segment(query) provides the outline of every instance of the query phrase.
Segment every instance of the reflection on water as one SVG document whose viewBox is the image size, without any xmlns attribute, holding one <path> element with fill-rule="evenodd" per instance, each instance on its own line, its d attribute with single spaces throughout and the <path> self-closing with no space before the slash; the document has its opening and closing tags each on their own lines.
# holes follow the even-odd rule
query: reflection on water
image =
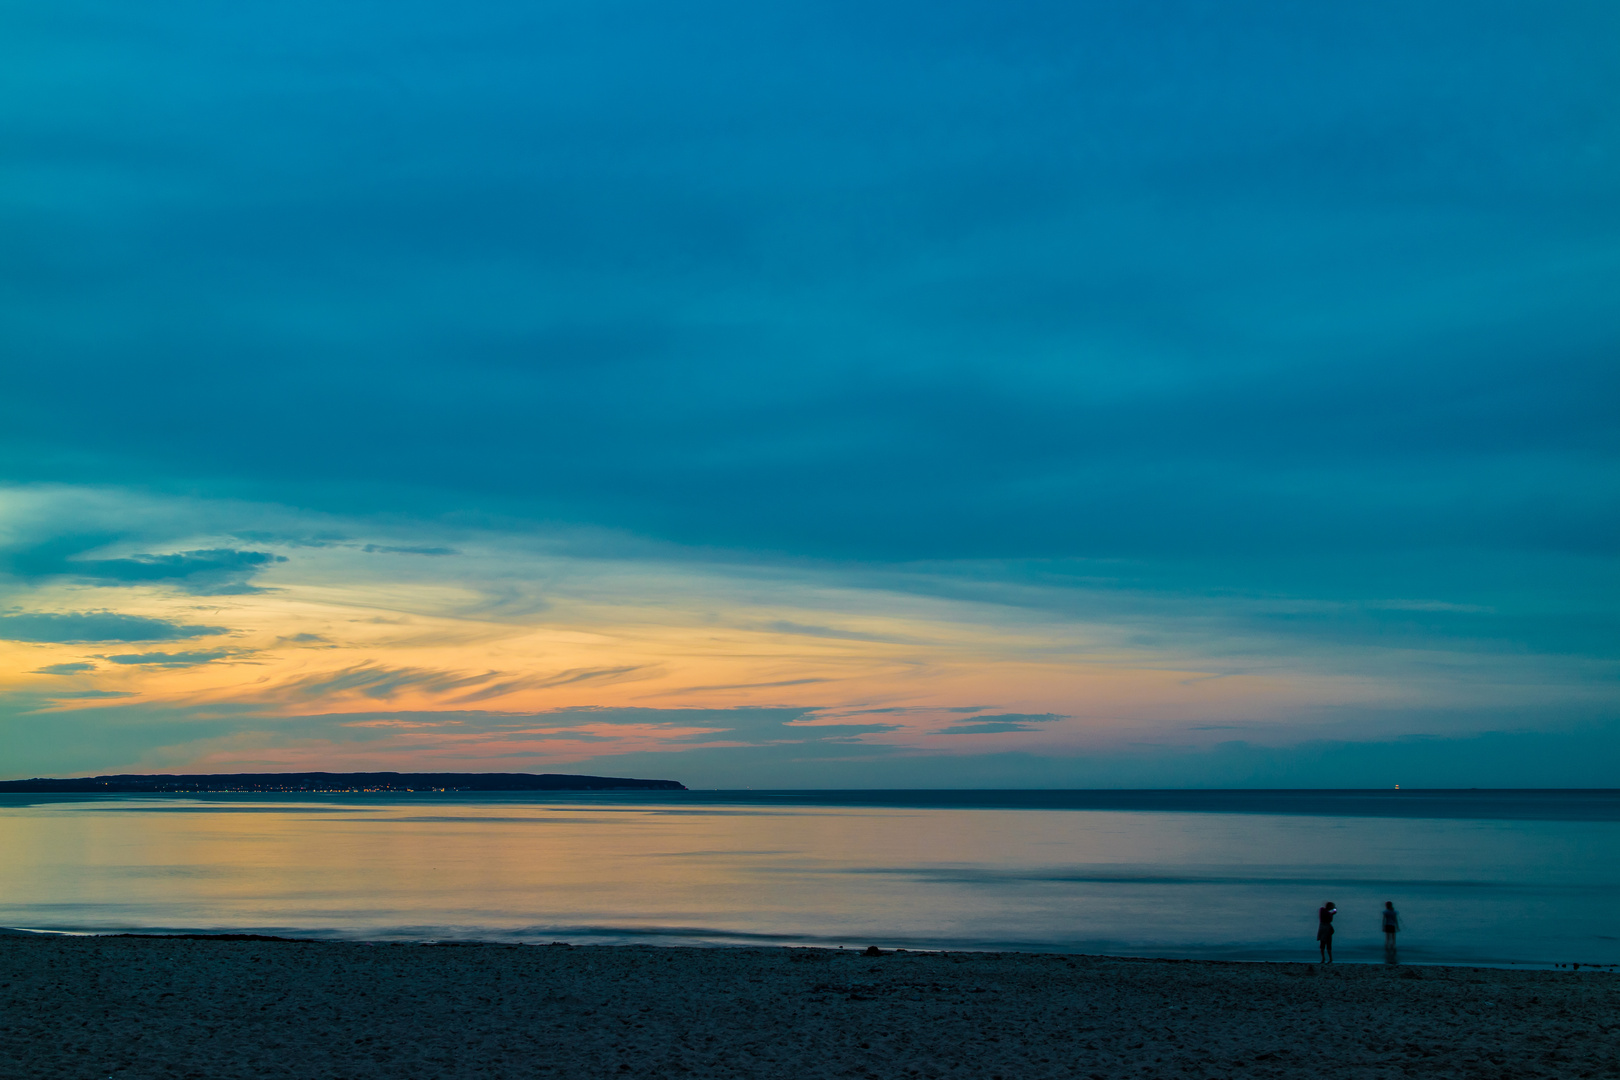
<svg viewBox="0 0 1620 1080">
<path fill-rule="evenodd" d="M 1620 822 L 1610 813 L 1403 817 L 1229 809 L 983 809 L 872 800 L 674 793 L 645 796 L 424 795 L 0 798 L 0 925 L 59 930 L 224 930 L 326 936 L 597 941 L 776 942 L 1018 948 L 1255 959 L 1313 959 L 1316 908 L 1329 897 L 1339 904 L 1335 950 L 1341 960 L 1383 960 L 1380 908 L 1391 899 L 1402 913 L 1401 958 L 1408 962 L 1620 962 L 1606 899 L 1619 879 Z"/>
</svg>

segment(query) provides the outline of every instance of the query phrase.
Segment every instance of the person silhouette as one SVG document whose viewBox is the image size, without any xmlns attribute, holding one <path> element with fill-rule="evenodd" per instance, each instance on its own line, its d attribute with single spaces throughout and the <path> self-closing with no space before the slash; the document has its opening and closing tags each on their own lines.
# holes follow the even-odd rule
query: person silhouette
<svg viewBox="0 0 1620 1080">
<path fill-rule="evenodd" d="M 1397 963 L 1397 956 L 1396 935 L 1400 928 L 1399 916 L 1391 901 L 1386 901 L 1382 915 L 1382 926 L 1385 943 L 1385 958 L 1388 963 Z"/>
<path fill-rule="evenodd" d="M 1330 899 L 1318 911 L 1319 922 L 1317 937 L 1322 962 L 1333 962 L 1332 945 L 1334 930 L 1332 920 L 1338 909 Z"/>
</svg>

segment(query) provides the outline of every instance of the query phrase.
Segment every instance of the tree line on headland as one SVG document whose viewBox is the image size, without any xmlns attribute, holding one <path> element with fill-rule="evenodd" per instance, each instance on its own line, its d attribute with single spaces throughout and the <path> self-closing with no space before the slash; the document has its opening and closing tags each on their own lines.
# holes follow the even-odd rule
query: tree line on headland
<svg viewBox="0 0 1620 1080">
<path fill-rule="evenodd" d="M 74 778 L 38 778 L 0 782 L 0 793 L 156 793 L 267 792 L 585 791 L 686 790 L 684 785 L 674 780 L 655 780 L 563 774 L 491 773 L 306 772 L 178 775 L 162 774 L 129 774 Z"/>
</svg>

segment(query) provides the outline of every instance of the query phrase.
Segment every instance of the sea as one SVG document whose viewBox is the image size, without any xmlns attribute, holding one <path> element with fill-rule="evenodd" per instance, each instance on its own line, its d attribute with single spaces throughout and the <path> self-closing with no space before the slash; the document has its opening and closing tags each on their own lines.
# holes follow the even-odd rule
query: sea
<svg viewBox="0 0 1620 1080">
<path fill-rule="evenodd" d="M 0 928 L 30 933 L 244 933 L 304 938 L 426 942 L 484 941 L 1036 951 L 1246 961 L 1316 961 L 1317 909 L 1329 900 L 1337 906 L 1336 960 L 1386 963 L 1379 912 L 1391 900 L 1401 915 L 1398 963 L 1537 967 L 1620 964 L 1620 791 L 710 791 L 583 793 L 0 795 Z"/>
</svg>

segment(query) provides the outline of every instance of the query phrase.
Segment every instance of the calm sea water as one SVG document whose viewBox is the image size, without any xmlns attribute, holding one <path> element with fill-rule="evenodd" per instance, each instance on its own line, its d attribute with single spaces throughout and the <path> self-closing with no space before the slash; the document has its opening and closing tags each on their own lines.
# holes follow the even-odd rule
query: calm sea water
<svg viewBox="0 0 1620 1080">
<path fill-rule="evenodd" d="M 1588 792 L 720 792 L 539 796 L 531 794 L 112 796 L 0 796 L 0 926 L 71 932 L 244 932 L 367 939 L 800 944 L 1023 949 L 1262 960 L 1315 959 L 1315 909 L 1328 898 L 1338 903 L 1338 959 L 1381 960 L 1380 907 L 1391 899 L 1402 913 L 1401 961 L 1504 964 L 1620 963 L 1620 929 L 1612 910 L 1620 875 L 1620 791 Z"/>
</svg>

